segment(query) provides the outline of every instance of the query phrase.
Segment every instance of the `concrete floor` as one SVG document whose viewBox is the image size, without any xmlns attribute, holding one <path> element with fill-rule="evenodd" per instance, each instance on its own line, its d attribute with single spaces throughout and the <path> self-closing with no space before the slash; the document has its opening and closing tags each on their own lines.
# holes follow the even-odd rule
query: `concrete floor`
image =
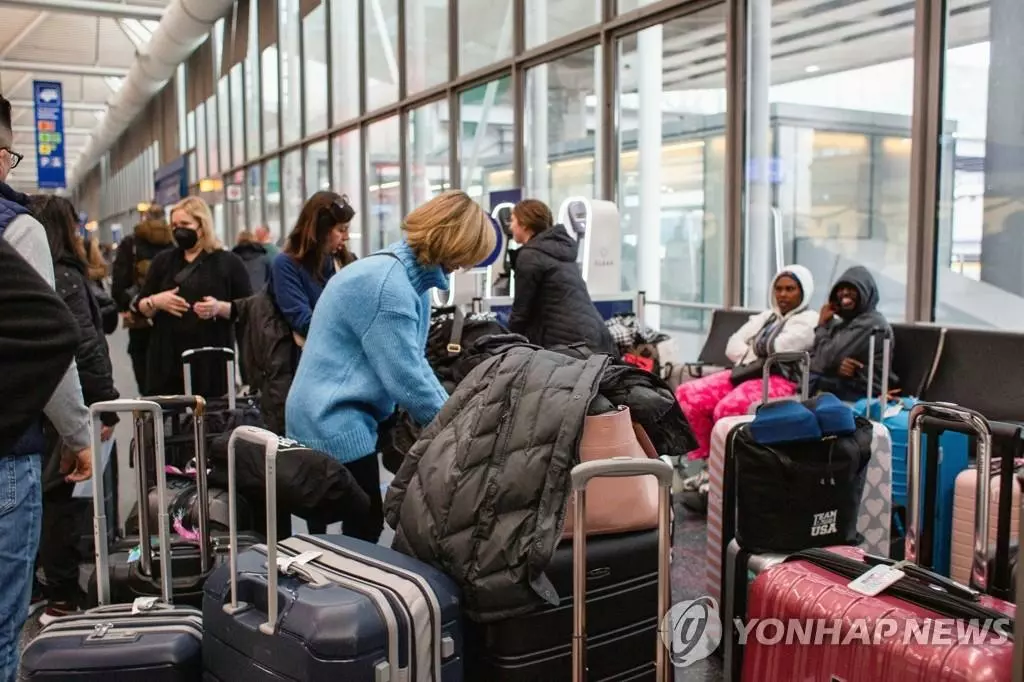
<svg viewBox="0 0 1024 682">
<path fill-rule="evenodd" d="M 704 595 L 704 550 L 706 539 L 706 526 L 703 518 L 695 515 L 678 505 L 676 511 L 672 580 L 673 602 Z M 122 329 L 108 337 L 116 387 L 123 397 L 136 397 L 137 391 L 127 351 L 127 335 Z M 721 682 L 723 676 L 720 658 L 712 657 L 688 668 L 676 670 L 675 682 Z M 130 421 L 123 419 L 114 433 L 118 442 L 119 472 L 132 472 L 128 465 L 129 446 L 132 436 Z M 133 476 L 122 473 L 119 482 L 119 519 L 125 519 L 136 499 Z M 22 648 L 39 632 L 38 618 L 34 615 L 26 624 L 22 637 Z M 394 532 L 386 526 L 381 539 L 381 545 L 390 546 Z M 293 517 L 293 526 L 297 532 L 306 532 L 305 522 Z M 386 490 L 392 475 L 382 468 L 382 490 Z M 340 532 L 340 524 L 327 528 L 330 533 Z"/>
</svg>

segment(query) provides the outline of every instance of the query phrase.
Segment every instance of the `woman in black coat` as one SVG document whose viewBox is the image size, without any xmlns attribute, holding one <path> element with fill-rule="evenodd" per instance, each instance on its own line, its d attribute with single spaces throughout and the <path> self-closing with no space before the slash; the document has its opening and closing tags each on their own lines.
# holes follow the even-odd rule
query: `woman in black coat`
<svg viewBox="0 0 1024 682">
<path fill-rule="evenodd" d="M 591 299 L 577 263 L 578 244 L 561 225 L 554 225 L 551 211 L 544 203 L 534 199 L 525 199 L 512 209 L 511 231 L 514 240 L 522 246 L 514 254 L 514 298 L 509 323 L 510 331 L 526 336 L 531 343 L 547 348 L 555 346 L 583 343 L 593 352 L 618 356 L 618 352 L 607 326 Z"/>
<path fill-rule="evenodd" d="M 88 404 L 120 398 L 114 384 L 112 367 L 104 331 L 103 312 L 88 278 L 89 265 L 84 243 L 78 232 L 77 213 L 68 199 L 54 196 L 36 196 L 29 206 L 46 231 L 54 266 L 55 288 L 76 321 L 77 343 L 75 357 L 84 400 Z M 48 603 L 40 621 L 44 623 L 80 609 L 84 598 L 79 585 L 79 564 L 83 559 L 78 548 L 80 535 L 88 526 L 91 518 L 91 503 L 71 497 L 75 484 L 66 482 L 60 472 L 59 443 L 55 443 L 43 472 L 43 518 L 39 558 L 46 580 L 43 593 Z M 101 440 L 108 441 L 118 420 L 116 414 L 102 414 Z"/>
</svg>

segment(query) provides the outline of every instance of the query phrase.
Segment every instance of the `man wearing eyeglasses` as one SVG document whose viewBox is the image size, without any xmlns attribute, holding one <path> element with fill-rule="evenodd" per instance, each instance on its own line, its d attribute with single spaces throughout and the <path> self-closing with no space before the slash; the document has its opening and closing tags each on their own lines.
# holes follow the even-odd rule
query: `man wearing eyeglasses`
<svg viewBox="0 0 1024 682">
<path fill-rule="evenodd" d="M 84 403 L 76 365 L 73 359 L 35 422 L 13 447 L 0 454 L 0 479 L 6 483 L 0 487 L 0 682 L 11 682 L 18 677 L 18 638 L 28 612 L 41 527 L 42 505 L 41 482 L 41 462 L 46 446 L 43 430 L 43 417 L 50 421 L 74 457 L 61 465 L 69 483 L 90 479 L 92 460 L 89 410 Z M 42 226 L 27 210 L 28 197 L 7 185 L 6 180 L 23 158 L 14 148 L 10 102 L 0 95 L 0 235 L 50 286 L 54 287 L 54 273 L 47 238 Z M 25 376 L 25 367 L 7 368 L 0 366 L 0 393 L 20 402 L 31 398 L 39 388 L 31 382 L 9 386 L 10 376 Z M 25 328 L 35 328 L 40 336 L 39 349 L 46 350 L 45 321 L 35 316 L 47 313 L 43 310 L 15 321 Z M 54 358 L 52 353 L 40 352 L 32 362 L 38 363 L 40 373 L 45 374 L 45 366 L 56 361 L 64 362 L 64 357 Z"/>
</svg>

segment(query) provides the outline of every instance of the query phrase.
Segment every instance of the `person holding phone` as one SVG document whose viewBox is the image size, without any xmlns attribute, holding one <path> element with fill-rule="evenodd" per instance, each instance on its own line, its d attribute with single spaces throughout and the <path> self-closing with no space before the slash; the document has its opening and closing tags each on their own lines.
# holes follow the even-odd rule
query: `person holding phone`
<svg viewBox="0 0 1024 682">
<path fill-rule="evenodd" d="M 811 392 L 829 392 L 846 401 L 852 401 L 865 397 L 867 388 L 867 367 L 869 363 L 870 337 L 876 336 L 873 385 L 881 385 L 884 338 L 894 339 L 893 331 L 886 318 L 877 308 L 880 298 L 877 285 L 871 273 L 864 266 L 855 266 L 848 269 L 836 282 L 832 288 L 827 301 L 820 310 L 814 345 L 811 352 Z M 890 369 L 889 386 L 895 390 L 898 385 L 898 377 Z"/>
</svg>

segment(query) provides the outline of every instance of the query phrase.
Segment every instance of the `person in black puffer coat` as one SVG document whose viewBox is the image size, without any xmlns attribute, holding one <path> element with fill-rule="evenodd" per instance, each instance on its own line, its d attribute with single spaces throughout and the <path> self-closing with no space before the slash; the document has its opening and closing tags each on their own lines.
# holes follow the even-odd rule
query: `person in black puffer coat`
<svg viewBox="0 0 1024 682">
<path fill-rule="evenodd" d="M 511 227 L 513 237 L 522 247 L 517 251 L 514 267 L 514 298 L 508 326 L 510 331 L 526 336 L 531 343 L 545 348 L 583 343 L 594 352 L 618 357 L 617 348 L 603 319 L 591 299 L 577 263 L 578 244 L 561 225 L 554 225 L 550 208 L 536 199 L 525 199 L 513 208 Z"/>
<path fill-rule="evenodd" d="M 87 273 L 88 264 L 83 242 L 78 233 L 77 213 L 69 200 L 55 196 L 37 196 L 32 198 L 30 208 L 45 229 L 54 263 L 55 288 L 76 319 L 78 339 L 75 357 L 84 400 L 88 404 L 120 398 L 114 382 L 103 326 L 101 307 L 91 287 Z M 60 470 L 60 443 L 52 429 L 48 429 L 48 455 L 42 472 L 43 514 L 39 560 L 46 578 L 44 593 L 49 602 L 42 617 L 43 623 L 82 608 L 84 596 L 78 583 L 80 562 L 85 558 L 80 548 L 80 537 L 91 529 L 91 501 L 71 497 L 76 484 L 67 482 Z M 115 414 L 103 414 L 102 440 L 110 440 L 118 420 Z M 102 475 L 98 468 L 93 475 Z"/>
</svg>

